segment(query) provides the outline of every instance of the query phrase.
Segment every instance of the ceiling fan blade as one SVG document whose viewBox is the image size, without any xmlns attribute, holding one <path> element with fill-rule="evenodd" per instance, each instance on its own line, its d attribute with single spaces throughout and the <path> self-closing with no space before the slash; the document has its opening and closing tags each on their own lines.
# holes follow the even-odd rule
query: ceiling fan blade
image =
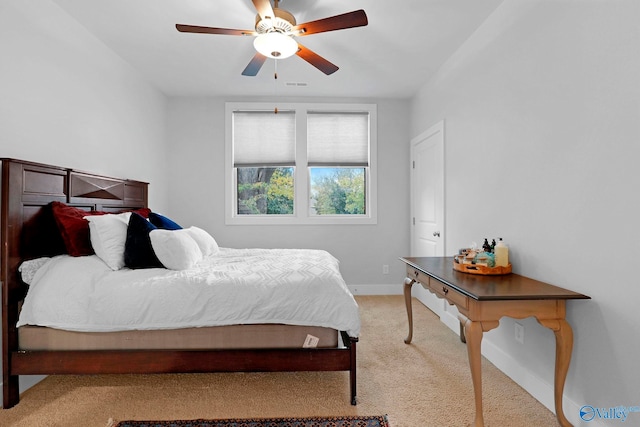
<svg viewBox="0 0 640 427">
<path fill-rule="evenodd" d="M 337 71 L 340 68 L 330 62 L 309 49 L 299 44 L 298 43 L 299 49 L 296 54 L 303 59 L 327 75 L 329 75 Z"/>
<path fill-rule="evenodd" d="M 267 57 L 257 52 L 252 59 L 243 71 L 241 75 L 248 76 L 256 76 L 265 62 Z"/>
<path fill-rule="evenodd" d="M 299 32 L 298 36 L 304 36 L 306 35 L 356 27 L 365 26 L 369 23 L 364 9 L 355 11 L 322 19 L 301 24 L 294 26 L 292 32 L 300 31 Z"/>
<path fill-rule="evenodd" d="M 258 13 L 262 19 L 275 18 L 275 14 L 272 7 L 270 0 L 252 0 L 255 7 Z"/>
<path fill-rule="evenodd" d="M 255 31 L 249 30 L 230 29 L 224 28 L 207 27 L 190 25 L 176 24 L 176 29 L 181 32 L 194 33 L 218 34 L 231 35 L 241 35 L 245 36 L 250 35 L 255 35 Z"/>
</svg>

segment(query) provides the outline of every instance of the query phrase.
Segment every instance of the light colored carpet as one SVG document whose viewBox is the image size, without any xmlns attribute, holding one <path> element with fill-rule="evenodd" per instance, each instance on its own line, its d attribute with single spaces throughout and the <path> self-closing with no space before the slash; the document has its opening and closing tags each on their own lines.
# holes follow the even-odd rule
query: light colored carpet
<svg viewBox="0 0 640 427">
<path fill-rule="evenodd" d="M 358 406 L 350 406 L 348 372 L 131 375 L 51 376 L 24 393 L 17 407 L 0 411 L 0 426 L 89 426 L 106 427 L 108 420 L 143 419 L 195 419 L 293 417 L 388 414 L 391 427 L 472 426 L 474 414 L 474 400 L 466 347 L 434 314 L 418 302 L 414 302 L 414 336 L 412 345 L 403 344 L 407 331 L 407 319 L 402 296 L 359 296 L 358 300 L 363 324 L 358 350 Z M 483 390 L 485 425 L 490 426 L 558 426 L 554 415 L 490 363 L 483 359 Z"/>
</svg>

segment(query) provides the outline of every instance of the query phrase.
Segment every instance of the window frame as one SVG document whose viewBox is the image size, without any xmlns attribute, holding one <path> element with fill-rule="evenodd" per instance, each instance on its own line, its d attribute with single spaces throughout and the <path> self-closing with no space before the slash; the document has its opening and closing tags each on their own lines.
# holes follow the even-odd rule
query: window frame
<svg viewBox="0 0 640 427">
<path fill-rule="evenodd" d="M 269 225 L 324 224 L 336 225 L 345 224 L 377 224 L 377 104 L 306 103 L 226 102 L 225 107 L 225 225 Z M 294 213 L 290 215 L 237 215 L 237 178 L 236 169 L 233 164 L 233 112 L 240 110 L 275 110 L 276 106 L 280 110 L 295 110 L 296 138 L 294 176 Z M 369 114 L 369 165 L 366 169 L 365 215 L 311 215 L 309 207 L 310 201 L 310 174 L 307 159 L 307 112 L 319 112 L 365 112 Z"/>
</svg>

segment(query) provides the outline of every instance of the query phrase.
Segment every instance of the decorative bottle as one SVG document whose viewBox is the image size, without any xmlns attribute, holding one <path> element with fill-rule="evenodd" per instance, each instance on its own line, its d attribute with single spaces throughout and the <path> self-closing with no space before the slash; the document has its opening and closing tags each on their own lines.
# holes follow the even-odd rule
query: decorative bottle
<svg viewBox="0 0 640 427">
<path fill-rule="evenodd" d="M 485 252 L 490 253 L 491 251 L 491 247 L 489 243 L 487 237 L 486 239 L 485 237 L 484 242 L 482 247 Z"/>
<path fill-rule="evenodd" d="M 495 265 L 498 267 L 506 267 L 509 263 L 508 247 L 503 241 L 500 237 L 495 249 Z"/>
</svg>

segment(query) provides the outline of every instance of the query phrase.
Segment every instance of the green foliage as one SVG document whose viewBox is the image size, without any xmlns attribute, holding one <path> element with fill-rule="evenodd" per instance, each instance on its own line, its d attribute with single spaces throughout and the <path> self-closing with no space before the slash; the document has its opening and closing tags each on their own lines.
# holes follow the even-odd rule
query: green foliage
<svg viewBox="0 0 640 427">
<path fill-rule="evenodd" d="M 312 197 L 314 202 L 314 208 L 317 215 L 361 215 L 365 214 L 365 176 L 363 168 L 331 168 L 329 173 L 324 174 L 315 179 L 312 188 Z"/>
<path fill-rule="evenodd" d="M 294 210 L 294 193 L 293 168 L 242 168 L 238 170 L 238 213 L 250 215 L 292 215 Z M 312 179 L 311 196 L 312 208 L 317 215 L 365 215 L 365 168 L 314 168 L 315 173 Z"/>
<path fill-rule="evenodd" d="M 267 214 L 293 214 L 294 200 L 294 188 L 292 172 L 292 168 L 278 168 L 273 174 L 267 188 Z"/>
<path fill-rule="evenodd" d="M 258 215 L 265 214 L 293 214 L 293 195 L 294 191 L 293 180 L 293 168 L 242 168 L 238 170 L 238 214 Z"/>
</svg>

